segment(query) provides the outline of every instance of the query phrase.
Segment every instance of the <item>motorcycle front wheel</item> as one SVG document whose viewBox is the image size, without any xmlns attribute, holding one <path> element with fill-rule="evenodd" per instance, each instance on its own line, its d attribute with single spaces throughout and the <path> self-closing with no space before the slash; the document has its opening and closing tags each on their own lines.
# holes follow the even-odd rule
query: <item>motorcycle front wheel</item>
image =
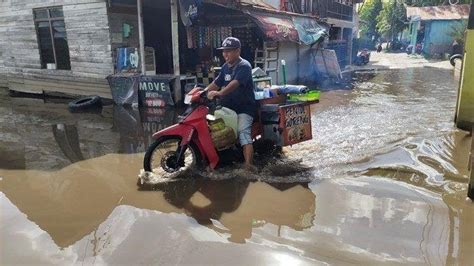
<svg viewBox="0 0 474 266">
<path fill-rule="evenodd" d="M 175 176 L 182 172 L 193 168 L 199 165 L 200 158 L 197 147 L 192 143 L 186 146 L 183 151 L 180 150 L 184 147 L 180 147 L 181 139 L 177 137 L 163 137 L 154 142 L 146 151 L 144 159 L 144 170 L 148 172 L 152 172 L 156 175 L 166 178 Z M 181 155 L 181 159 L 177 157 Z"/>
</svg>

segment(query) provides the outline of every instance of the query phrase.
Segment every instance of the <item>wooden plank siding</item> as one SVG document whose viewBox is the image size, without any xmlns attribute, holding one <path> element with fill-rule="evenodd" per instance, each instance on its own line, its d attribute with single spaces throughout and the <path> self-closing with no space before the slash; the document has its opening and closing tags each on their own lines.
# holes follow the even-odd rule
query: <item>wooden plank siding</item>
<svg viewBox="0 0 474 266">
<path fill-rule="evenodd" d="M 8 84 L 7 79 L 7 69 L 5 66 L 6 59 L 7 55 L 6 49 L 7 43 L 6 32 L 8 28 L 8 24 L 4 19 L 4 15 L 7 11 L 7 5 L 10 5 L 10 0 L 0 0 L 0 87 L 7 87 Z"/>
<path fill-rule="evenodd" d="M 0 80 L 0 86 L 7 86 L 12 90 L 33 93 L 39 93 L 58 92 L 70 95 L 98 95 L 108 98 L 112 97 L 105 77 L 113 73 L 114 69 L 113 64 L 111 42 L 109 27 L 109 19 L 106 0 L 8 0 L 0 0 L 0 41 Z M 70 56 L 71 70 L 53 70 L 41 69 L 41 64 L 36 31 L 33 16 L 33 9 L 53 6 L 62 6 Z"/>
</svg>

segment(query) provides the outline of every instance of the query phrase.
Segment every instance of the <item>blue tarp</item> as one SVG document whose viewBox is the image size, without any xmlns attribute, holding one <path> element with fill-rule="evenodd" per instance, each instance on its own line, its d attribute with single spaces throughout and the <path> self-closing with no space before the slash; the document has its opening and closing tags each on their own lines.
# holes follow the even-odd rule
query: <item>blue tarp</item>
<svg viewBox="0 0 474 266">
<path fill-rule="evenodd" d="M 294 15 L 282 12 L 269 12 L 253 8 L 249 8 L 244 11 L 253 18 L 262 31 L 266 38 L 275 41 L 287 41 L 303 43 L 307 45 L 311 45 L 321 40 L 328 35 L 329 27 L 326 23 L 321 22 L 317 22 L 317 19 L 313 17 L 301 16 Z"/>
<path fill-rule="evenodd" d="M 299 39 L 301 42 L 307 45 L 310 45 L 319 41 L 324 37 L 328 36 L 328 31 L 329 27 L 325 24 L 319 23 L 313 18 L 293 16 L 293 22 L 298 33 Z"/>
</svg>

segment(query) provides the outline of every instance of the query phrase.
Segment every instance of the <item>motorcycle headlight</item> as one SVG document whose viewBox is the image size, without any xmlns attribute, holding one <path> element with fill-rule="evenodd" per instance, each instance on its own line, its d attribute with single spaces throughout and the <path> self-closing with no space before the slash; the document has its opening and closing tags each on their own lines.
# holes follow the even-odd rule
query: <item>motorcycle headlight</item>
<svg viewBox="0 0 474 266">
<path fill-rule="evenodd" d="M 184 104 L 188 105 L 192 104 L 191 103 L 192 96 L 188 94 L 185 96 L 184 103 Z"/>
</svg>

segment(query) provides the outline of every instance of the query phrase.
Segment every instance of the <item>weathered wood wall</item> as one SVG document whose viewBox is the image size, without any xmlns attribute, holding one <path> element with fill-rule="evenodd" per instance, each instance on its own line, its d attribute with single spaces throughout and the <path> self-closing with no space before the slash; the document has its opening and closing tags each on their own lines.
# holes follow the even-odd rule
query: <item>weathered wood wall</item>
<svg viewBox="0 0 474 266">
<path fill-rule="evenodd" d="M 7 71 L 5 67 L 5 58 L 7 55 L 5 50 L 7 43 L 6 32 L 7 28 L 7 24 L 3 18 L 5 16 L 6 10 L 7 12 L 6 7 L 10 4 L 10 0 L 0 0 L 0 87 L 7 87 Z"/>
<path fill-rule="evenodd" d="M 33 93 L 54 92 L 76 95 L 88 95 L 95 94 L 110 98 L 110 90 L 105 79 L 106 76 L 113 73 L 113 62 L 111 50 L 107 5 L 106 0 L 51 0 L 47 1 L 21 0 L 0 0 L 0 52 L 3 56 L 3 62 L 0 60 L 0 76 L 7 76 L 8 87 L 13 90 Z M 63 10 L 71 62 L 71 70 L 53 70 L 41 69 L 40 57 L 35 26 L 33 19 L 33 9 L 51 6 L 62 6 Z M 4 79 L 0 78 L 0 86 Z"/>
</svg>

